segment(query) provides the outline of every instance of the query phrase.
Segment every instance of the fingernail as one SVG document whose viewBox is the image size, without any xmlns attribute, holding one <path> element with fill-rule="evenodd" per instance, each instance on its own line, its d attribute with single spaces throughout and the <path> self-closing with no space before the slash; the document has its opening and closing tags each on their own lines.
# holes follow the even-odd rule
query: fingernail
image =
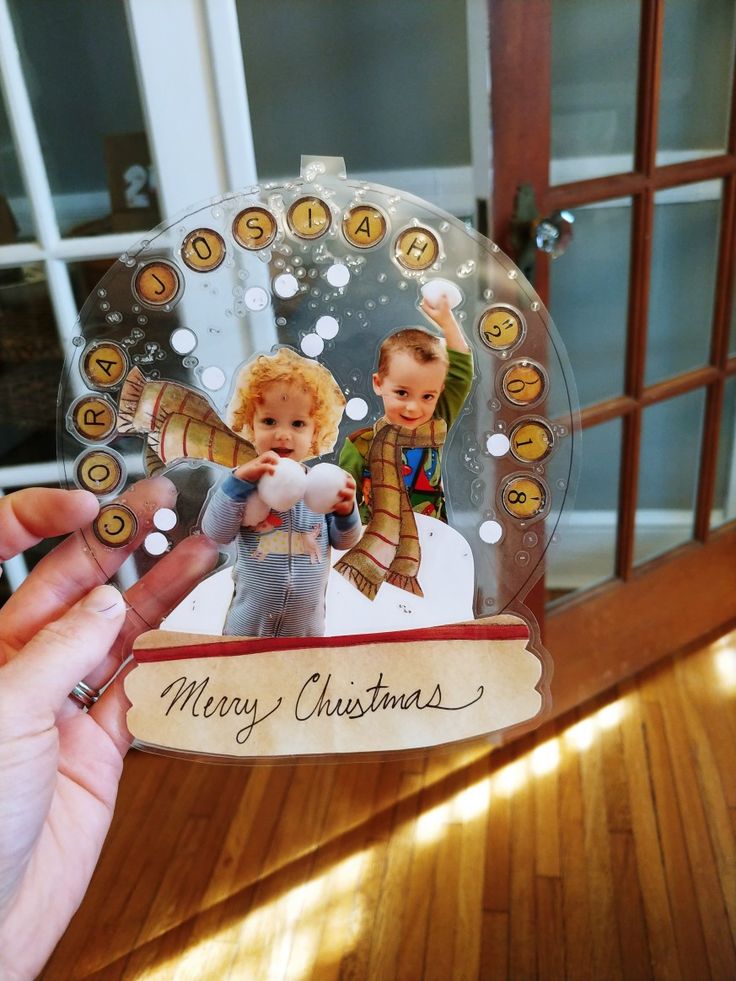
<svg viewBox="0 0 736 981">
<path fill-rule="evenodd" d="M 113 619 L 123 613 L 125 606 L 121 593 L 114 587 L 110 585 L 105 585 L 94 588 L 83 600 L 81 606 L 87 611 L 96 613 L 110 619 Z"/>
</svg>

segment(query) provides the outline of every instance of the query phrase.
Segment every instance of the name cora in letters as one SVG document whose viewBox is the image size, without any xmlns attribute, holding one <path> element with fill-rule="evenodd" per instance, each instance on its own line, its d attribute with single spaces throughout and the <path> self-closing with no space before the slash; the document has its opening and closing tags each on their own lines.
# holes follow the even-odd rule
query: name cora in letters
<svg viewBox="0 0 736 981">
<path fill-rule="evenodd" d="M 166 717 L 177 710 L 195 719 L 231 718 L 236 726 L 232 735 L 238 746 L 247 743 L 256 728 L 270 718 L 274 719 L 279 711 L 291 711 L 296 722 L 312 726 L 321 719 L 331 719 L 343 724 L 370 717 L 380 717 L 386 713 L 405 713 L 409 714 L 438 711 L 461 712 L 481 701 L 485 692 L 483 685 L 477 685 L 469 700 L 457 702 L 447 700 L 439 682 L 407 691 L 392 690 L 381 671 L 373 683 L 361 688 L 352 680 L 339 682 L 331 673 L 312 672 L 297 689 L 292 702 L 289 696 L 271 693 L 266 697 L 250 694 L 217 692 L 210 676 L 194 680 L 183 674 L 167 685 L 160 693 Z"/>
</svg>

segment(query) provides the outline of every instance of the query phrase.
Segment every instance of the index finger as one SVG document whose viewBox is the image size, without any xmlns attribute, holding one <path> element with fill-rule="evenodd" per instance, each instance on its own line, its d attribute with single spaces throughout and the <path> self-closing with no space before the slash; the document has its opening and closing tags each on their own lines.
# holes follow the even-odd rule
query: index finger
<svg viewBox="0 0 736 981">
<path fill-rule="evenodd" d="M 137 531 L 128 544 L 119 548 L 108 548 L 97 540 L 89 528 L 71 535 L 38 563 L 31 574 L 8 600 L 0 613 L 0 639 L 10 646 L 6 656 L 12 656 L 12 649 L 18 650 L 47 623 L 57 619 L 95 586 L 107 582 L 123 563 L 138 547 L 151 529 L 153 516 L 158 509 L 172 506 L 176 499 L 176 488 L 166 477 L 156 477 L 138 482 L 113 503 L 121 503 L 134 512 L 137 520 Z"/>
<path fill-rule="evenodd" d="M 38 487 L 22 489 L 0 498 L 0 562 L 19 554 L 46 538 L 67 534 L 91 522 L 99 510 L 97 498 L 87 490 L 66 490 Z"/>
</svg>

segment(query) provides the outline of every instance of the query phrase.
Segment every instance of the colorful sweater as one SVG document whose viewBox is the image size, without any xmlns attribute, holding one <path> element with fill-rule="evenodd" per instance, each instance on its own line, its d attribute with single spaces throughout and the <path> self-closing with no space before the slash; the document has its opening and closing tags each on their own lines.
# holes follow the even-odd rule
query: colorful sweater
<svg viewBox="0 0 736 981">
<path fill-rule="evenodd" d="M 361 529 L 357 507 L 347 516 L 314 513 L 301 500 L 287 512 L 273 512 L 257 529 L 243 526 L 242 521 L 248 497 L 255 491 L 256 485 L 230 474 L 217 489 L 206 506 L 202 521 L 202 532 L 217 543 L 227 544 L 237 538 L 237 557 L 233 571 L 235 594 L 228 612 L 223 633 L 227 635 L 260 636 L 319 636 L 324 634 L 325 596 L 330 568 L 330 546 L 340 549 L 348 549 L 360 539 Z"/>
<path fill-rule="evenodd" d="M 413 449 L 402 451 L 404 477 L 414 511 L 446 521 L 446 512 L 441 470 L 441 452 L 439 448 L 430 447 L 425 449 Z M 357 498 L 363 523 L 369 523 L 372 508 L 371 477 L 367 462 L 374 435 L 374 427 L 367 427 L 349 435 L 342 447 L 338 464 L 355 478 L 357 489 Z M 437 403 L 433 417 L 443 419 L 449 428 L 458 416 L 471 388 L 473 376 L 473 353 L 448 350 L 449 366 L 444 389 Z"/>
</svg>

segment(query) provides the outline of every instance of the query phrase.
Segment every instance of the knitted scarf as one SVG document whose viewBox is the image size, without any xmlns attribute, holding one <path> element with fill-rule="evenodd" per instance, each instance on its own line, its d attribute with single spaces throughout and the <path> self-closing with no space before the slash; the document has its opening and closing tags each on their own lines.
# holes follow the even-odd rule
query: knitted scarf
<svg viewBox="0 0 736 981">
<path fill-rule="evenodd" d="M 410 429 L 379 420 L 368 456 L 368 468 L 371 475 L 372 515 L 362 539 L 335 564 L 335 569 L 371 600 L 376 596 L 381 584 L 385 581 L 419 596 L 424 595 L 417 579 L 421 556 L 418 534 L 413 510 L 402 472 L 402 449 L 440 447 L 446 439 L 447 427 L 442 419 L 432 419 L 415 429 Z"/>
</svg>

